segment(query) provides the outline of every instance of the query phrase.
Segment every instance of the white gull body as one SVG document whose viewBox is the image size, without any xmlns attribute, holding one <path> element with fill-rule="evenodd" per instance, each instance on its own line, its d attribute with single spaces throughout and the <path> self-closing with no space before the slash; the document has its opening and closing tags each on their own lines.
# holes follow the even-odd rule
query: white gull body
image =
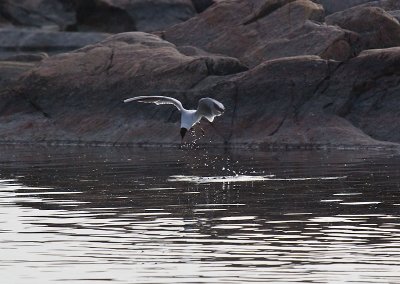
<svg viewBox="0 0 400 284">
<path fill-rule="evenodd" d="M 162 96 L 138 96 L 123 100 L 125 103 L 134 101 L 144 103 L 153 103 L 157 105 L 168 104 L 174 105 L 181 113 L 181 133 L 182 139 L 185 134 L 187 130 L 189 130 L 196 124 L 204 117 L 209 121 L 212 122 L 216 116 L 222 115 L 225 110 L 225 108 L 223 104 L 216 100 L 211 98 L 203 98 L 199 100 L 197 110 L 188 110 L 184 108 L 179 100 L 170 97 Z"/>
</svg>

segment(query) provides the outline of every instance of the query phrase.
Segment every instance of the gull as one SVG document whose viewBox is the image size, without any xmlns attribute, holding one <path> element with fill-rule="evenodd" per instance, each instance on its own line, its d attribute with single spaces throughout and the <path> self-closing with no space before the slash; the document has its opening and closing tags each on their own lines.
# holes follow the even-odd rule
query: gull
<svg viewBox="0 0 400 284">
<path fill-rule="evenodd" d="M 208 97 L 199 99 L 198 106 L 197 110 L 188 110 L 183 107 L 181 102 L 177 99 L 165 96 L 138 96 L 130 98 L 124 100 L 124 103 L 126 103 L 134 101 L 144 103 L 153 103 L 157 105 L 168 104 L 174 105 L 181 113 L 181 123 L 180 134 L 183 139 L 187 131 L 189 130 L 196 124 L 204 117 L 210 122 L 213 122 L 214 118 L 223 114 L 225 110 L 225 108 L 223 104 L 216 100 Z"/>
</svg>

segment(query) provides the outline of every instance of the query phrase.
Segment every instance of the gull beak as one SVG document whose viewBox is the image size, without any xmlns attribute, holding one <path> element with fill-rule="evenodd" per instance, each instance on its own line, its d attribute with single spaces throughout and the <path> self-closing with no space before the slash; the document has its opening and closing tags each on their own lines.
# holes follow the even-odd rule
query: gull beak
<svg viewBox="0 0 400 284">
<path fill-rule="evenodd" d="M 182 138 L 183 141 L 185 135 L 187 131 L 187 129 L 185 128 L 181 128 L 180 133 L 180 134 Z"/>
</svg>

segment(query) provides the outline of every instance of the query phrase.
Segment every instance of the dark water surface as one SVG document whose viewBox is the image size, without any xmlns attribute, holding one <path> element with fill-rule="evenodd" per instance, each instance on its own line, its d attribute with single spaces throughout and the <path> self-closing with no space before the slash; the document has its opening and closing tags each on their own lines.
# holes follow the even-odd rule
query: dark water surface
<svg viewBox="0 0 400 284">
<path fill-rule="evenodd" d="M 252 152 L 248 151 L 149 149 L 57 147 L 0 147 L 0 267 L 1 283 L 219 283 L 400 283 L 400 155 L 392 152 L 340 151 L 310 152 Z"/>
</svg>

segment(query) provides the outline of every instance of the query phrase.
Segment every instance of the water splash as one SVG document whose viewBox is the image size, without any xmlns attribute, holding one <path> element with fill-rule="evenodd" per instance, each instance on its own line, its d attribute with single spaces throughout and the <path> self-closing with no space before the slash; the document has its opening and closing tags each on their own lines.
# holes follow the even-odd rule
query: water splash
<svg viewBox="0 0 400 284">
<path fill-rule="evenodd" d="M 246 182 L 269 181 L 295 181 L 318 180 L 333 180 L 344 179 L 348 177 L 346 176 L 319 177 L 308 177 L 286 178 L 277 178 L 273 175 L 245 175 L 223 176 L 195 176 L 177 175 L 173 175 L 168 178 L 168 182 L 185 182 L 198 184 L 211 183 L 227 183 Z"/>
</svg>

